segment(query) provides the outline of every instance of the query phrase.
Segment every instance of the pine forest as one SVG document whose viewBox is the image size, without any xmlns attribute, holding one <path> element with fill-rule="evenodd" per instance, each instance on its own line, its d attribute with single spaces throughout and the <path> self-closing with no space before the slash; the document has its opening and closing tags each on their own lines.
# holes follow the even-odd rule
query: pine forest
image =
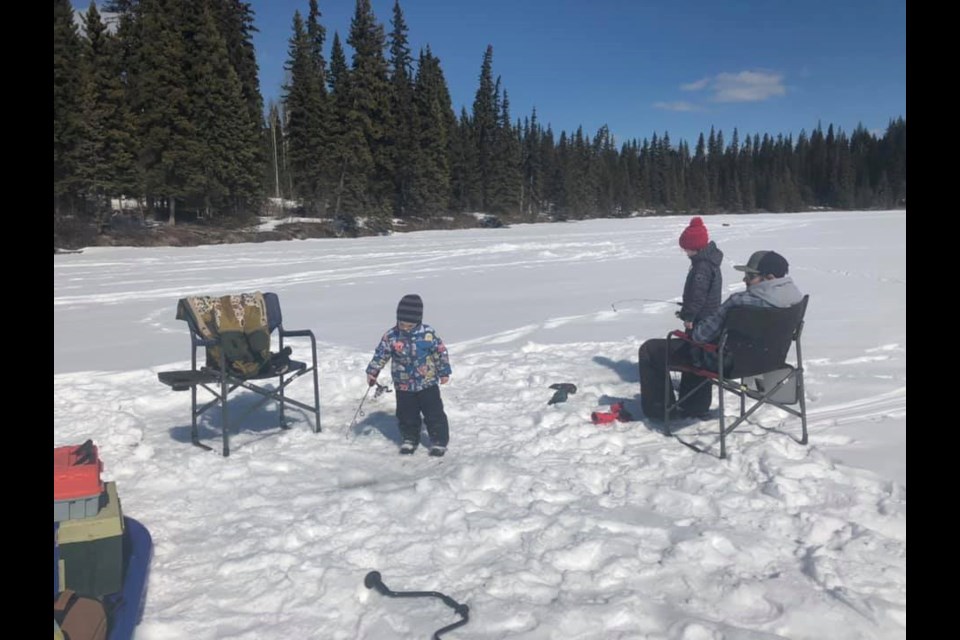
<svg viewBox="0 0 960 640">
<path fill-rule="evenodd" d="M 280 103 L 263 104 L 254 45 L 255 15 L 242 0 L 111 0 L 93 5 L 77 20 L 69 0 L 54 0 L 54 244 L 81 226 L 107 234 L 119 210 L 169 226 L 187 222 L 226 226 L 245 224 L 270 211 L 271 202 L 291 203 L 297 216 L 327 219 L 337 234 L 384 233 L 409 220 L 429 228 L 462 213 L 481 212 L 513 223 L 694 212 L 698 214 L 903 207 L 906 199 L 906 122 L 894 115 L 881 135 L 858 126 L 851 132 L 819 121 L 797 135 L 713 130 L 701 132 L 696 142 L 673 141 L 665 130 L 643 139 L 616 140 L 605 126 L 596 131 L 555 131 L 541 124 L 543 113 L 512 114 L 508 91 L 496 73 L 493 46 L 477 52 L 478 83 L 471 108 L 455 113 L 440 59 L 427 47 L 415 52 L 408 45 L 408 29 L 399 0 L 385 24 L 374 15 L 369 0 L 357 0 L 348 34 L 327 33 L 317 0 L 304 0 L 304 12 L 291 15 L 284 84 Z"/>
</svg>

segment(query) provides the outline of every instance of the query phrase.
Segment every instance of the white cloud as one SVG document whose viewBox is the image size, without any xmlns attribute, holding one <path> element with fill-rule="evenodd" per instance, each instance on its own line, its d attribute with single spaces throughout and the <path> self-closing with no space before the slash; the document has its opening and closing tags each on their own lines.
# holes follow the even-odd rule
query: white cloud
<svg viewBox="0 0 960 640">
<path fill-rule="evenodd" d="M 671 111 L 684 112 L 701 111 L 702 107 L 688 102 L 680 101 L 675 102 L 657 102 L 652 105 L 656 108 Z"/>
<path fill-rule="evenodd" d="M 711 94 L 709 99 L 714 102 L 752 102 L 763 101 L 778 96 L 786 95 L 786 88 L 783 83 L 783 75 L 778 73 L 759 71 L 742 71 L 738 73 L 722 73 L 710 78 L 706 78 L 690 83 L 681 85 L 681 90 L 690 91 L 710 90 Z"/>
<path fill-rule="evenodd" d="M 687 84 L 681 85 L 681 89 L 687 91 L 696 91 L 704 89 L 710 82 L 710 78 L 703 78 L 703 79 Z"/>
<path fill-rule="evenodd" d="M 786 90 L 782 82 L 784 77 L 780 74 L 746 71 L 735 74 L 722 74 L 718 75 L 714 84 L 715 93 L 713 100 L 720 102 L 739 102 L 762 101 L 772 97 L 785 95 Z"/>
</svg>

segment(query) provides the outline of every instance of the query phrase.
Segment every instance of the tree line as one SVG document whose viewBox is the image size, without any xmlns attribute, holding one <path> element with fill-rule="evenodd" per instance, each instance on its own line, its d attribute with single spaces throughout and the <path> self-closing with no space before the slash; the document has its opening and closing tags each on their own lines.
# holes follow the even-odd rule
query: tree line
<svg viewBox="0 0 960 640">
<path fill-rule="evenodd" d="M 782 212 L 818 207 L 849 209 L 900 206 L 906 199 L 906 122 L 898 116 L 879 135 L 859 125 L 850 135 L 831 124 L 790 135 L 701 133 L 693 150 L 684 139 L 674 146 L 667 131 L 641 140 L 616 141 L 605 125 L 594 133 L 555 131 L 542 125 L 535 109 L 523 119 L 511 117 L 508 92 L 494 72 L 492 46 L 483 53 L 473 108 L 455 113 L 441 64 L 428 45 L 413 55 L 400 2 L 395 2 L 389 31 L 376 19 L 369 0 L 358 0 L 344 44 L 335 31 L 325 58 L 327 35 L 317 0 L 308 0 L 306 17 L 296 10 L 292 19 L 282 100 L 264 110 L 252 37 L 256 25 L 250 5 L 240 0 L 111 0 L 102 6 L 112 19 L 107 25 L 93 2 L 77 27 L 69 0 L 54 0 L 54 220 L 77 216 L 102 223 L 110 214 L 113 198 L 134 198 L 147 213 L 175 222 L 178 210 L 219 219 L 243 219 L 262 210 L 266 196 L 296 201 L 305 215 L 335 218 L 344 230 L 354 229 L 360 216 L 373 228 L 389 229 L 391 218 L 427 218 L 474 210 L 532 220 L 631 215 L 635 212 Z"/>
</svg>

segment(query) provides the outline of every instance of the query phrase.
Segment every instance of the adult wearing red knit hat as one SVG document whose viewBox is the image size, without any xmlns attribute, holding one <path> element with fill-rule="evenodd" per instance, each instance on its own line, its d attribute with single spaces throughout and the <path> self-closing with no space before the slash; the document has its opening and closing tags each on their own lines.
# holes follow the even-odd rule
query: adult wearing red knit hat
<svg viewBox="0 0 960 640">
<path fill-rule="evenodd" d="M 681 248 L 690 251 L 698 252 L 706 247 L 709 241 L 709 235 L 701 217 L 698 216 L 691 219 L 690 223 L 680 236 L 679 241 Z"/>
</svg>

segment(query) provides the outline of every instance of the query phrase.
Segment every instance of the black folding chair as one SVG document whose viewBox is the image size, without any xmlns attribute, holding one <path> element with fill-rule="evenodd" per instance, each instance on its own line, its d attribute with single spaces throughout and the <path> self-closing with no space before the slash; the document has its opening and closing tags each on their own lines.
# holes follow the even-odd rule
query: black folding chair
<svg viewBox="0 0 960 640">
<path fill-rule="evenodd" d="M 801 336 L 809 295 L 790 308 L 736 307 L 728 312 L 719 340 L 715 343 L 697 343 L 681 331 L 672 331 L 667 337 L 665 421 L 668 432 L 671 413 L 679 410 L 681 403 L 704 384 L 715 384 L 719 390 L 720 459 L 726 457 L 725 437 L 764 405 L 772 405 L 801 419 L 802 432 L 799 444 L 807 444 L 808 440 L 802 363 Z M 684 363 L 670 363 L 671 340 L 681 340 L 716 356 L 718 365 L 715 371 Z M 703 381 L 672 403 L 671 376 L 672 371 L 693 373 L 702 377 Z M 740 398 L 740 415 L 727 427 L 724 400 L 725 390 L 735 394 Z M 786 361 L 791 345 L 795 345 L 796 362 L 792 365 Z M 748 397 L 754 402 L 750 408 L 745 408 Z M 699 451 L 694 445 L 680 441 Z M 798 405 L 799 410 L 789 405 Z"/>
<path fill-rule="evenodd" d="M 279 339 L 279 353 L 284 353 L 284 338 L 308 337 L 311 345 L 309 363 L 293 360 L 285 361 L 282 373 L 267 369 L 258 374 L 242 377 L 228 368 L 225 356 L 225 349 L 219 349 L 219 363 L 210 362 L 198 368 L 197 363 L 197 347 L 219 347 L 219 339 L 205 339 L 193 319 L 189 316 L 185 317 L 190 330 L 191 350 L 191 370 L 158 372 L 159 380 L 176 391 L 191 390 L 191 440 L 194 445 L 209 450 L 213 449 L 200 442 L 197 419 L 202 414 L 214 406 L 220 405 L 223 457 L 229 456 L 230 450 L 229 441 L 230 423 L 227 398 L 235 389 L 242 388 L 263 396 L 236 419 L 236 424 L 271 400 L 277 401 L 279 409 L 279 427 L 284 430 L 289 428 L 285 418 L 285 408 L 288 404 L 313 414 L 314 418 L 313 433 L 320 433 L 320 397 L 315 335 L 311 330 L 288 330 L 283 328 L 281 308 L 277 294 L 266 292 L 263 296 L 267 314 L 268 330 L 271 335 L 276 331 Z M 313 392 L 313 405 L 286 397 L 285 390 L 292 382 L 308 374 L 312 374 Z M 214 396 L 208 403 L 198 406 L 197 393 L 198 385 Z M 269 379 L 276 379 L 276 388 L 268 388 L 254 382 Z"/>
</svg>

